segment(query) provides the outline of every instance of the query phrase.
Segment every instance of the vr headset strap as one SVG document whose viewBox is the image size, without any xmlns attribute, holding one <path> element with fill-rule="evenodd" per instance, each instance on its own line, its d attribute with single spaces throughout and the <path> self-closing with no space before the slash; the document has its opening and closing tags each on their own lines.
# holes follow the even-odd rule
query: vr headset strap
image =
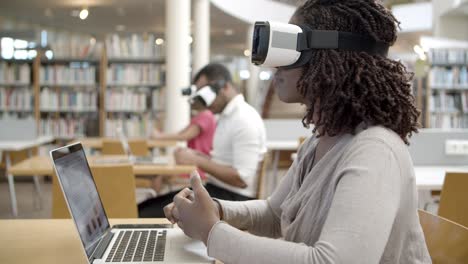
<svg viewBox="0 0 468 264">
<path fill-rule="evenodd" d="M 304 33 L 298 33 L 297 51 L 303 52 L 312 49 L 338 49 L 364 52 L 377 55 L 387 56 L 389 47 L 387 43 L 376 41 L 369 37 L 357 34 L 347 32 L 324 30 L 304 30 Z"/>
</svg>

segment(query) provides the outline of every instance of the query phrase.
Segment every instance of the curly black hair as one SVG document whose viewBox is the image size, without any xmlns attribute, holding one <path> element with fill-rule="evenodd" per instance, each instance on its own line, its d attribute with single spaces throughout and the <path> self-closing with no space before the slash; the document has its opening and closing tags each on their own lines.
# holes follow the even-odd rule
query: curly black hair
<svg viewBox="0 0 468 264">
<path fill-rule="evenodd" d="M 331 136 L 345 132 L 352 133 L 359 124 L 363 123 L 367 126 L 372 125 L 381 125 L 390 129 L 397 133 L 405 143 L 409 144 L 408 139 L 413 132 L 417 133 L 419 125 L 417 121 L 420 113 L 415 107 L 411 87 L 412 74 L 407 72 L 405 67 L 401 63 L 379 55 L 371 55 L 363 52 L 323 49 L 311 50 L 312 56 L 310 62 L 304 66 L 302 75 L 298 83 L 298 89 L 301 95 L 308 101 L 306 113 L 302 121 L 306 127 L 313 122 L 314 111 L 316 115 L 314 132 L 318 131 L 322 134 L 326 133 Z M 396 40 L 399 23 L 389 10 L 376 0 L 310 0 L 299 6 L 293 17 L 296 23 L 306 25 L 313 29 L 324 30 L 335 30 L 355 33 L 365 35 L 377 40 L 393 45 Z"/>
</svg>

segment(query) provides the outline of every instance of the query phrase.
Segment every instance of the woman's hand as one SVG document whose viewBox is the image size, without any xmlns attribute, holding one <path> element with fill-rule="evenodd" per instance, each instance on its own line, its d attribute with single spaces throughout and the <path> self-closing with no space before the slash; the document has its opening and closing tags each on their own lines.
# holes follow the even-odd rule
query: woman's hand
<svg viewBox="0 0 468 264">
<path fill-rule="evenodd" d="M 173 223 L 177 223 L 179 227 L 183 230 L 186 235 L 194 239 L 200 240 L 206 244 L 207 244 L 208 236 L 212 228 L 220 219 L 220 209 L 218 204 L 214 202 L 202 184 L 200 177 L 196 171 L 191 175 L 191 184 L 193 191 L 187 188 L 178 193 L 174 198 L 174 202 L 166 206 L 164 210 L 166 217 Z"/>
</svg>

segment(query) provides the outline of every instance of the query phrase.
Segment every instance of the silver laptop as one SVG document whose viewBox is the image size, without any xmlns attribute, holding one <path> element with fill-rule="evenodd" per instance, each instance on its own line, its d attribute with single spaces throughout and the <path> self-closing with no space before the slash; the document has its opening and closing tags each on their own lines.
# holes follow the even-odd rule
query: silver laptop
<svg viewBox="0 0 468 264">
<path fill-rule="evenodd" d="M 193 240 L 184 235 L 182 230 L 163 225 L 120 225 L 111 227 L 105 212 L 81 143 L 76 143 L 58 149 L 52 150 L 50 155 L 70 212 L 77 228 L 88 261 L 93 264 L 106 263 L 213 263 L 213 260 L 206 255 L 206 248 L 201 242 Z"/>
<path fill-rule="evenodd" d="M 117 127 L 117 135 L 121 143 L 125 153 L 128 157 L 130 163 L 135 164 L 160 164 L 165 165 L 169 164 L 169 160 L 167 157 L 161 156 L 137 156 L 133 155 L 129 146 L 128 140 L 121 127 Z"/>
</svg>

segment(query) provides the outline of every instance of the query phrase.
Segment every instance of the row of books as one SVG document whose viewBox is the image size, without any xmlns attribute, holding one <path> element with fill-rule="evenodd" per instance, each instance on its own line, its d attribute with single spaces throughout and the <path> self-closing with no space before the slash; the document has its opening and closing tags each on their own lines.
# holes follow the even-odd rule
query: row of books
<svg viewBox="0 0 468 264">
<path fill-rule="evenodd" d="M 0 111 L 33 111 L 33 99 L 32 90 L 29 88 L 8 88 L 0 87 Z"/>
<path fill-rule="evenodd" d="M 0 84 L 30 84 L 31 80 L 31 68 L 29 64 L 21 63 L 23 64 L 9 63 L 4 61 L 0 63 Z"/>
<path fill-rule="evenodd" d="M 446 113 L 450 114 L 459 112 L 468 113 L 468 91 L 460 93 L 452 93 L 448 94 L 444 92 L 435 93 L 430 97 L 430 101 L 429 105 L 431 112 L 437 112 Z"/>
<path fill-rule="evenodd" d="M 102 51 L 103 45 L 102 43 L 96 41 L 96 39 L 88 35 L 85 35 L 65 32 L 47 31 L 47 37 L 48 43 L 51 48 L 53 52 L 53 58 L 98 58 Z"/>
<path fill-rule="evenodd" d="M 63 89 L 58 92 L 51 89 L 47 88 L 42 89 L 40 95 L 40 111 L 61 111 L 82 112 L 97 111 L 97 100 L 98 96 L 96 91 L 92 91 L 82 90 L 78 91 L 74 90 L 65 90 Z"/>
<path fill-rule="evenodd" d="M 144 88 L 136 89 L 132 89 L 124 88 L 122 89 L 108 89 L 106 92 L 106 111 L 126 111 L 143 112 L 147 110 L 147 93 Z"/>
<path fill-rule="evenodd" d="M 70 138 L 83 137 L 85 134 L 85 126 L 87 119 L 84 117 L 70 117 L 66 118 L 58 118 L 60 119 L 52 118 L 46 118 L 40 120 L 40 135 L 48 135 L 56 137 L 65 138 Z"/>
<path fill-rule="evenodd" d="M 156 45 L 156 37 L 152 34 L 142 34 L 144 35 L 133 34 L 129 36 L 123 36 L 116 34 L 111 34 L 106 39 L 106 45 L 107 53 L 109 58 L 160 58 L 164 57 L 165 53 L 165 45 Z"/>
<path fill-rule="evenodd" d="M 154 126 L 154 120 L 147 115 L 143 116 L 135 115 L 122 115 L 116 118 L 106 120 L 105 125 L 106 136 L 111 137 L 117 137 L 118 135 L 116 134 L 117 128 L 122 127 L 127 137 L 145 137 L 149 136 Z"/>
<path fill-rule="evenodd" d="M 444 114 L 436 113 L 432 113 L 430 116 L 430 123 L 432 128 L 440 128 L 444 129 L 459 128 L 468 128 L 468 114 L 464 113 Z"/>
<path fill-rule="evenodd" d="M 118 84 L 123 85 L 160 85 L 162 81 L 162 66 L 155 64 L 111 64 L 107 71 L 107 81 L 109 85 L 114 85 Z"/>
<path fill-rule="evenodd" d="M 429 52 L 429 58 L 432 64 L 468 64 L 468 49 L 434 49 Z"/>
<path fill-rule="evenodd" d="M 151 93 L 152 110 L 155 111 L 160 111 L 165 108 L 164 102 L 165 102 L 164 98 L 165 94 L 164 93 L 164 89 L 153 89 Z"/>
<path fill-rule="evenodd" d="M 466 65 L 462 67 L 454 67 L 450 68 L 440 67 L 434 67 L 430 69 L 429 76 L 429 80 L 432 87 L 437 88 L 464 88 L 468 89 L 468 69 Z"/>
<path fill-rule="evenodd" d="M 40 83 L 44 85 L 49 85 L 53 84 L 62 85 L 92 85 L 96 84 L 96 69 L 94 66 L 84 67 L 73 67 L 62 65 L 51 65 L 49 66 L 41 66 L 40 71 Z"/>
</svg>

